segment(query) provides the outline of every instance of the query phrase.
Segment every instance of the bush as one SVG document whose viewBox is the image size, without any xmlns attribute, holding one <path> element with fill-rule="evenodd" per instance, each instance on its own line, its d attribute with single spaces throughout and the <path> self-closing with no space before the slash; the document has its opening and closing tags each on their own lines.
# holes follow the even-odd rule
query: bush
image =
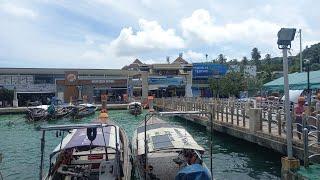
<svg viewBox="0 0 320 180">
<path fill-rule="evenodd" d="M 3 89 L 5 88 L 1 89 L 0 90 L 0 101 L 9 101 L 9 102 L 13 100 L 14 95 L 14 91 L 13 90 Z"/>
</svg>

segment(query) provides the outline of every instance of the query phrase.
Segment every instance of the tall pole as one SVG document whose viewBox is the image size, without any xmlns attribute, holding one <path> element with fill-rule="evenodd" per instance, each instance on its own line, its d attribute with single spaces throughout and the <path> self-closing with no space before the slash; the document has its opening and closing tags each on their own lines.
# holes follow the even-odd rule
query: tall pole
<svg viewBox="0 0 320 180">
<path fill-rule="evenodd" d="M 300 72 L 303 72 L 302 65 L 302 36 L 301 32 L 302 34 L 301 29 L 299 29 L 299 33 L 300 47 Z"/>
<path fill-rule="evenodd" d="M 286 127 L 287 131 L 286 135 L 287 141 L 287 150 L 288 158 L 291 159 L 293 158 L 292 151 L 292 123 L 290 113 L 289 87 L 288 76 L 288 62 L 287 53 L 288 49 L 289 48 L 285 47 L 283 49 L 283 64 L 284 84 L 285 102 L 285 108 L 286 122 L 287 120 Z"/>
<path fill-rule="evenodd" d="M 311 96 L 310 81 L 310 62 L 311 61 L 307 60 L 307 82 L 308 98 L 308 113 L 310 116 L 311 112 Z"/>
</svg>

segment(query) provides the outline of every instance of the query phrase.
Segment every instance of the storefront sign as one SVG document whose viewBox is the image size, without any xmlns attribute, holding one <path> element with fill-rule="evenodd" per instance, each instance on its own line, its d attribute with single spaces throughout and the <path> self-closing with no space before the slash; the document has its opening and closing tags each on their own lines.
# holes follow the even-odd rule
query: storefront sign
<svg viewBox="0 0 320 180">
<path fill-rule="evenodd" d="M 170 77 L 164 76 L 161 76 L 157 77 L 149 77 L 148 81 L 149 85 L 156 85 L 173 86 L 179 86 L 184 85 L 184 78 L 182 77 Z"/>
<path fill-rule="evenodd" d="M 91 83 L 94 84 L 103 84 L 114 83 L 115 81 L 116 80 L 104 79 L 94 79 L 96 80 L 91 80 Z"/>
<path fill-rule="evenodd" d="M 76 71 L 66 71 L 65 74 L 65 84 L 68 85 L 76 85 L 78 80 L 78 72 Z"/>
<path fill-rule="evenodd" d="M 219 64 L 207 63 L 193 63 L 193 78 L 206 78 L 211 77 L 217 75 L 225 75 L 228 69 L 226 65 Z"/>
</svg>

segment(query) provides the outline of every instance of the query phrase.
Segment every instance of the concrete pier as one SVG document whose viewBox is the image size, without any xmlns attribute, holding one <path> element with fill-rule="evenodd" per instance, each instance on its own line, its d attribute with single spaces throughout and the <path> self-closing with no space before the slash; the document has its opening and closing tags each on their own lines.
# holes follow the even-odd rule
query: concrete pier
<svg viewBox="0 0 320 180">
<path fill-rule="evenodd" d="M 253 108 L 248 102 L 240 102 L 232 100 L 206 99 L 178 98 L 175 99 L 172 98 L 168 99 L 155 99 L 155 108 L 165 111 L 202 111 L 211 112 L 213 115 L 213 126 L 214 130 L 223 133 L 257 144 L 264 147 L 272 149 L 282 154 L 286 154 L 286 136 L 285 129 L 283 129 L 285 121 L 282 114 L 278 110 L 276 111 L 268 109 L 264 110 L 260 108 Z M 301 160 L 304 158 L 303 143 L 298 137 L 296 132 L 293 135 L 293 152 L 295 157 Z M 204 115 L 195 115 L 189 116 L 184 115 L 183 118 L 207 127 L 208 130 L 210 128 L 208 118 Z M 320 147 L 316 145 L 310 148 L 310 153 L 312 154 L 320 152 Z M 311 138 L 311 142 L 317 140 Z"/>
</svg>

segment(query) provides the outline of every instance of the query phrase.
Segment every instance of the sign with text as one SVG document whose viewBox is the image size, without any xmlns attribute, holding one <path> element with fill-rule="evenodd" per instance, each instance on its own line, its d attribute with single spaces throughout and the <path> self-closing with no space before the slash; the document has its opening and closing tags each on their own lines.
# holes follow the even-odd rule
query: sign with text
<svg viewBox="0 0 320 180">
<path fill-rule="evenodd" d="M 182 77 L 176 77 L 160 76 L 155 76 L 153 77 L 149 77 L 148 81 L 149 85 L 158 85 L 175 86 L 179 86 L 184 85 L 185 81 L 184 83 L 184 78 Z"/>
<path fill-rule="evenodd" d="M 225 75 L 228 69 L 226 65 L 210 63 L 193 63 L 193 78 L 206 78 L 211 77 L 217 75 Z"/>
</svg>

